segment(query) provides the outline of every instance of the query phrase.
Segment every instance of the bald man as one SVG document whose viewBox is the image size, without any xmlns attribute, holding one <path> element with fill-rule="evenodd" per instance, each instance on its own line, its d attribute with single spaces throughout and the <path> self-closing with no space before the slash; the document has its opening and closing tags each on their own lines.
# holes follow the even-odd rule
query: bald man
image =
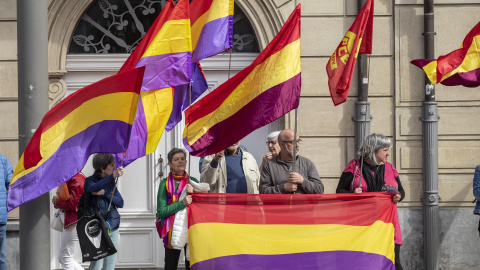
<svg viewBox="0 0 480 270">
<path fill-rule="evenodd" d="M 262 169 L 260 180 L 259 192 L 262 194 L 287 194 L 291 193 L 306 194 L 324 194 L 324 186 L 313 163 L 307 158 L 298 155 L 301 141 L 297 132 L 297 139 L 294 141 L 294 131 L 290 129 L 286 129 L 281 131 L 277 138 L 280 145 L 280 153 L 275 157 L 267 161 Z M 292 168 L 293 162 L 293 145 L 295 142 L 297 151 L 295 168 Z"/>
</svg>

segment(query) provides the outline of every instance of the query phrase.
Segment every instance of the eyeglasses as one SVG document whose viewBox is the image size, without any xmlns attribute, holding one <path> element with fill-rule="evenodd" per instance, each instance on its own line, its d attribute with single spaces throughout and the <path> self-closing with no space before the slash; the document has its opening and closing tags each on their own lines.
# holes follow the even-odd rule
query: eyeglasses
<svg viewBox="0 0 480 270">
<path fill-rule="evenodd" d="M 277 141 L 268 141 L 267 140 L 266 145 L 271 145 L 269 144 L 273 145 L 277 144 Z"/>
<path fill-rule="evenodd" d="M 293 145 L 294 141 L 293 140 L 291 141 L 281 141 L 287 144 Z M 297 143 L 301 143 L 302 141 L 302 139 L 300 139 L 295 142 Z"/>
</svg>

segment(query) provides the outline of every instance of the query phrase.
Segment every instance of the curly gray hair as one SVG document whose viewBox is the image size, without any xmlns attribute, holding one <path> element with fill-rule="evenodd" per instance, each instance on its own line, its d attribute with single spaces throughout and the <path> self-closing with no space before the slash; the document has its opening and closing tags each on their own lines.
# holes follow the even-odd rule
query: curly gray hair
<svg viewBox="0 0 480 270">
<path fill-rule="evenodd" d="M 363 153 L 363 156 L 364 160 L 369 161 L 375 164 L 375 165 L 379 165 L 378 164 L 376 160 L 375 155 L 379 149 L 392 146 L 391 145 L 391 141 L 385 136 L 381 134 L 378 134 L 374 133 L 366 137 L 360 148 L 358 153 L 359 153 L 360 157 Z"/>
</svg>

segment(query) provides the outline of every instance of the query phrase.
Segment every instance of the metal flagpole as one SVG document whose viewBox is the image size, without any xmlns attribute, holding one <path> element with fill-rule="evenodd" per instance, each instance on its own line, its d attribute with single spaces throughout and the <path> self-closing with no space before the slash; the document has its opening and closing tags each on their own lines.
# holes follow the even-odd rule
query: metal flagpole
<svg viewBox="0 0 480 270">
<path fill-rule="evenodd" d="M 361 148 L 360 166 L 359 183 L 359 184 L 360 189 L 362 185 L 361 181 L 361 177 L 363 173 L 363 164 L 365 147 Z M 366 73 L 367 82 L 369 81 L 370 61 L 370 56 L 367 56 L 367 75 Z M 363 141 L 365 141 L 366 137 L 368 136 L 369 130 L 370 129 L 365 128 L 364 131 Z M 367 117 L 364 117 L 364 126 L 368 125 L 367 124 Z M 365 108 L 365 112 L 367 109 L 367 104 L 364 104 Z M 359 144 L 359 148 L 363 143 L 363 142 Z M 356 171 L 354 174 L 354 178 L 356 173 Z"/>
<path fill-rule="evenodd" d="M 192 90 L 192 81 L 190 81 L 189 88 L 189 106 L 191 106 L 192 102 L 192 97 L 191 99 L 192 93 L 191 94 Z M 191 155 L 189 151 L 188 160 L 188 177 L 190 177 L 191 169 Z"/>
<path fill-rule="evenodd" d="M 114 196 L 113 195 L 116 189 L 119 177 L 116 177 L 115 182 L 115 184 L 112 194 L 108 208 L 106 212 L 106 214 L 105 219 L 106 219 L 110 211 L 110 209 L 113 199 Z M 124 152 L 123 155 L 120 166 L 121 167 L 123 166 L 124 158 L 125 158 L 126 152 Z"/>
<path fill-rule="evenodd" d="M 292 167 L 292 171 L 295 171 L 296 159 L 296 153 L 297 135 L 297 131 L 298 113 L 298 108 L 296 108 L 295 111 L 294 128 L 294 132 L 293 149 L 293 158 Z"/>
</svg>

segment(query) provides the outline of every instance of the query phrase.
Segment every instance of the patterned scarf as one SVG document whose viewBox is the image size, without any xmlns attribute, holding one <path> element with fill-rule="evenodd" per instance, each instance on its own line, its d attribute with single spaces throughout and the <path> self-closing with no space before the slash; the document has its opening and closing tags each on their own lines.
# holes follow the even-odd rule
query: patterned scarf
<svg viewBox="0 0 480 270">
<path fill-rule="evenodd" d="M 170 205 L 178 201 L 181 194 L 185 187 L 188 183 L 188 176 L 185 171 L 183 176 L 176 175 L 170 172 L 166 182 L 167 201 L 168 205 Z M 162 228 L 161 233 L 165 246 L 172 249 L 171 243 L 172 231 L 175 215 L 171 215 L 163 220 L 163 224 Z M 180 180 L 180 182 L 177 189 L 175 191 L 175 180 Z M 164 237 L 167 236 L 169 237 Z"/>
</svg>

